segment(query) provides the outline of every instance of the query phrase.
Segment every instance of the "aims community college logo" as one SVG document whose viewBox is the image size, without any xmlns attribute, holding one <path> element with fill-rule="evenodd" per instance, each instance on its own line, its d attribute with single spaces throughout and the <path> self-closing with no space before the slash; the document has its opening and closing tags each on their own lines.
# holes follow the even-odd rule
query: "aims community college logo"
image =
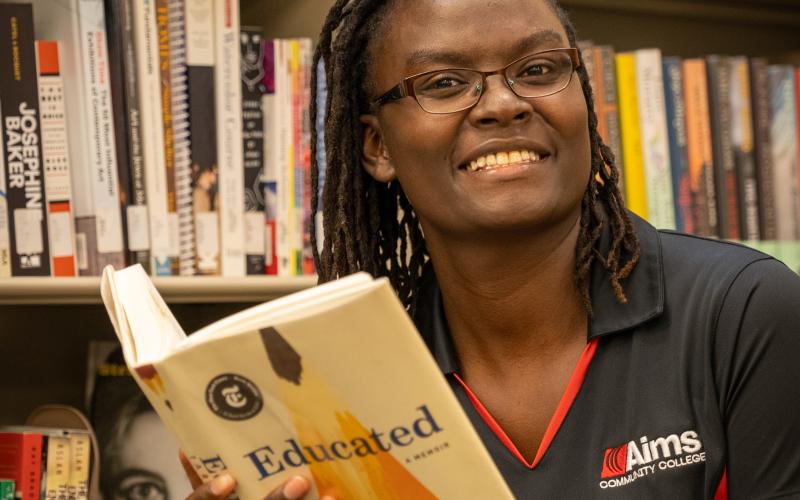
<svg viewBox="0 0 800 500">
<path fill-rule="evenodd" d="M 685 466 L 698 463 L 705 462 L 706 458 L 702 443 L 695 431 L 689 430 L 679 434 L 674 434 L 650 440 L 647 436 L 642 436 L 638 441 L 634 440 L 616 447 L 606 449 L 603 458 L 601 473 L 600 488 L 605 489 L 625 486 L 644 476 L 654 475 L 661 471 Z"/>
<path fill-rule="evenodd" d="M 245 420 L 253 417 L 261 411 L 263 404 L 263 400 L 258 388 L 253 382 L 241 375 L 229 373 L 220 375 L 211 380 L 206 389 L 206 402 L 210 410 L 219 417 L 229 420 Z"/>
</svg>

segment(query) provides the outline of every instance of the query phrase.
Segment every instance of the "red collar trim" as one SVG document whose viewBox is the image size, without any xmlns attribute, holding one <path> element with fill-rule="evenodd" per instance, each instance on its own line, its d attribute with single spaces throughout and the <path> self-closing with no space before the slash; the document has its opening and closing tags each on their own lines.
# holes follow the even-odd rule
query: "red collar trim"
<svg viewBox="0 0 800 500">
<path fill-rule="evenodd" d="M 460 382 L 473 405 L 483 419 L 509 451 L 522 463 L 529 469 L 535 468 L 541 460 L 558 432 L 573 402 L 579 391 L 597 348 L 598 339 L 593 339 L 586 345 L 570 378 L 559 403 L 549 423 L 532 464 L 525 459 L 505 432 L 457 373 L 453 373 L 456 379 Z"/>
</svg>

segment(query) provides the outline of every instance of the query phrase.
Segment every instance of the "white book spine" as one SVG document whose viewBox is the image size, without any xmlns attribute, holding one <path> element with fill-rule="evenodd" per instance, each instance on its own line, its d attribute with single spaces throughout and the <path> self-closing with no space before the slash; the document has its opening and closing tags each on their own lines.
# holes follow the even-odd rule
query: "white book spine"
<svg viewBox="0 0 800 500">
<path fill-rule="evenodd" d="M 672 178 L 670 161 L 661 54 L 659 49 L 642 49 L 636 51 L 637 94 L 639 98 L 639 119 L 648 203 L 648 220 L 656 227 L 666 229 L 675 229 L 674 203 L 672 189 Z"/>
<path fill-rule="evenodd" d="M 6 195 L 5 168 L 5 158 L 4 141 L 0 139 L 0 278 L 7 278 L 11 277 L 10 242 L 8 211 Z M 2 116 L 2 102 L 0 102 L 0 116 Z"/>
<path fill-rule="evenodd" d="M 195 249 L 191 179 L 191 149 L 189 123 L 185 21 L 184 12 L 184 0 L 168 0 L 170 51 L 170 72 L 172 88 L 171 98 L 175 163 L 175 189 L 179 231 L 178 239 L 179 247 L 179 275 L 190 276 L 195 274 L 195 266 L 194 253 Z"/>
<path fill-rule="evenodd" d="M 136 52 L 139 75 L 139 93 L 141 97 L 142 144 L 145 167 L 145 178 L 148 203 L 151 249 L 151 269 L 155 275 L 158 269 L 168 269 L 170 245 L 167 205 L 167 194 L 163 123 L 161 115 L 161 105 L 160 74 L 158 64 L 157 28 L 155 16 L 155 0 L 141 0 L 134 2 L 133 10 Z"/>
<path fill-rule="evenodd" d="M 90 182 L 95 214 L 97 221 L 97 247 L 100 254 L 123 253 L 123 243 L 117 162 L 114 138 L 114 127 L 109 76 L 104 7 L 102 0 L 80 0 L 80 26 L 83 55 L 83 68 L 88 92 L 89 118 L 84 138 L 90 145 L 90 161 L 91 169 Z M 120 254 L 120 264 L 124 266 L 124 257 Z"/>
<path fill-rule="evenodd" d="M 288 40 L 276 40 L 275 73 L 276 88 L 277 126 L 277 158 L 278 162 L 277 177 L 277 195 L 278 203 L 276 236 L 277 242 L 278 264 L 278 275 L 284 276 L 293 275 L 290 264 L 291 240 L 290 208 L 293 201 L 290 196 L 292 160 L 290 158 L 290 150 L 292 146 L 291 130 L 291 94 L 289 60 L 290 45 Z"/>
<path fill-rule="evenodd" d="M 240 69 L 239 20 L 239 0 L 219 0 L 214 3 L 215 10 L 214 15 L 216 55 L 215 75 L 216 91 L 217 145 L 219 172 L 219 203 L 221 236 L 222 274 L 228 277 L 239 277 L 245 275 L 244 230 L 244 195 L 242 187 L 244 182 L 242 139 L 242 117 Z"/>
</svg>

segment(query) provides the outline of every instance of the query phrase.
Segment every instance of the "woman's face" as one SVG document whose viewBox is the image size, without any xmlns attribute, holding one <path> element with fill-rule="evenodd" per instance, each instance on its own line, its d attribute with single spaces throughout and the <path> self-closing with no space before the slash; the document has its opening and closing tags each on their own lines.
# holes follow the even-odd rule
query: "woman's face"
<svg viewBox="0 0 800 500">
<path fill-rule="evenodd" d="M 488 78 L 479 103 L 469 110 L 443 115 L 428 114 L 410 97 L 383 105 L 376 116 L 362 117 L 368 126 L 365 138 L 365 168 L 381 181 L 398 179 L 421 221 L 427 238 L 433 233 L 460 237 L 496 231 L 523 231 L 546 228 L 561 222 L 573 223 L 580 212 L 580 204 L 590 176 L 590 151 L 586 105 L 576 73 L 563 91 L 543 98 L 518 98 L 497 74 Z M 402 0 L 388 13 L 381 38 L 372 42 L 370 85 L 372 99 L 382 94 L 406 77 L 430 70 L 463 67 L 487 71 L 496 70 L 521 57 L 542 50 L 569 46 L 566 34 L 554 11 L 541 0 Z M 532 150 L 547 156 L 541 160 L 485 171 L 469 171 L 464 167 L 472 161 L 490 154 Z"/>
</svg>

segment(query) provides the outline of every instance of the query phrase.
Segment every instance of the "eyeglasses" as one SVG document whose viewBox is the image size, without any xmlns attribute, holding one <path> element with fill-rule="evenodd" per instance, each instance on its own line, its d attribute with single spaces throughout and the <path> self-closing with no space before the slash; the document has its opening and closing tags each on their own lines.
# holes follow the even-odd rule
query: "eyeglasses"
<svg viewBox="0 0 800 500">
<path fill-rule="evenodd" d="M 475 106 L 479 101 L 486 88 L 486 78 L 496 74 L 502 75 L 509 88 L 518 96 L 524 98 L 532 98 L 548 96 L 559 92 L 568 86 L 575 70 L 580 65 L 577 48 L 557 48 L 528 55 L 514 61 L 504 67 L 494 71 L 484 72 L 472 69 L 460 68 L 442 69 L 422 73 L 405 78 L 397 85 L 373 101 L 374 105 L 380 106 L 407 97 L 413 97 L 424 111 L 434 114 L 443 114 L 459 112 Z"/>
</svg>

